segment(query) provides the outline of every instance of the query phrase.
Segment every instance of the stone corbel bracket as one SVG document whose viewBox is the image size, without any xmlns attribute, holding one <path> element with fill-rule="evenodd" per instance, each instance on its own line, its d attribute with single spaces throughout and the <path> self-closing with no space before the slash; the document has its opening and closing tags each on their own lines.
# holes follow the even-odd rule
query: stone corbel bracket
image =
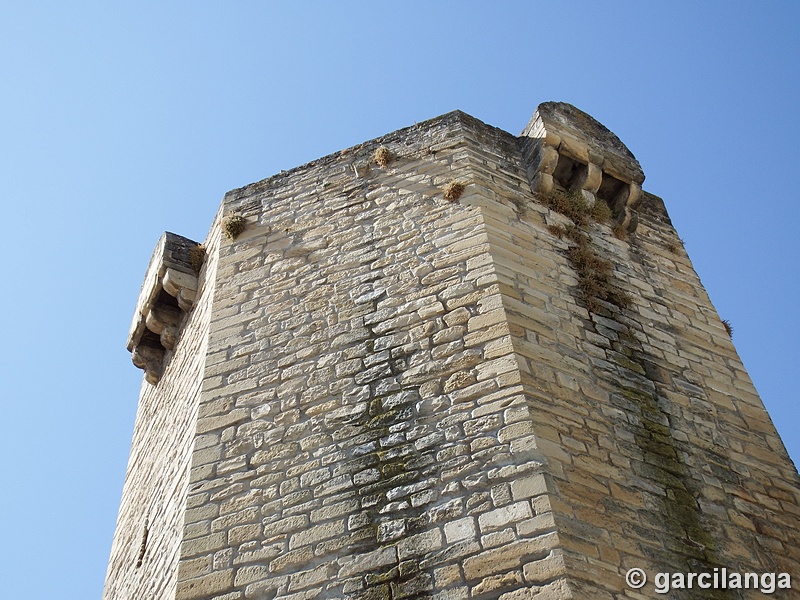
<svg viewBox="0 0 800 600">
<path fill-rule="evenodd" d="M 162 376 L 168 351 L 174 350 L 184 314 L 190 312 L 194 306 L 198 287 L 198 279 L 190 260 L 190 250 L 198 245 L 192 240 L 166 231 L 160 239 L 151 258 L 137 303 L 127 342 L 127 348 L 131 352 L 134 365 L 144 370 L 146 382 L 156 385 Z"/>
<path fill-rule="evenodd" d="M 644 174 L 638 161 L 617 136 L 589 115 L 569 104 L 558 102 L 541 103 L 522 134 L 522 156 L 531 188 L 534 193 L 547 194 L 559 189 L 581 193 L 591 206 L 598 198 L 608 203 L 612 210 L 615 221 L 631 232 L 635 230 L 638 220 L 635 209 L 641 199 Z"/>
</svg>

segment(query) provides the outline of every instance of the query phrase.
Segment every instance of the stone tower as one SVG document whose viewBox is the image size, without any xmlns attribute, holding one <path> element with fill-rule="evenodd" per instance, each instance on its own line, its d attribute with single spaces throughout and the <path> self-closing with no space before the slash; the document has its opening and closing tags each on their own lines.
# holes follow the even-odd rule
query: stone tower
<svg viewBox="0 0 800 600">
<path fill-rule="evenodd" d="M 127 344 L 136 365 L 145 371 L 128 470 L 106 580 L 104 600 L 500 598 L 510 600 L 651 598 L 657 573 L 711 573 L 728 583 L 730 573 L 787 573 L 800 579 L 800 479 L 658 197 L 642 190 L 643 172 L 631 152 L 605 126 L 567 103 L 542 103 L 519 138 L 455 111 L 227 193 L 203 245 L 167 232 L 159 242 L 145 277 Z M 719 590 L 697 588 L 672 590 L 672 598 L 762 598 L 750 580 Z M 651 578 L 640 591 L 629 586 L 625 573 L 638 566 Z M 799 592 L 780 588 L 775 597 L 797 598 Z"/>
</svg>

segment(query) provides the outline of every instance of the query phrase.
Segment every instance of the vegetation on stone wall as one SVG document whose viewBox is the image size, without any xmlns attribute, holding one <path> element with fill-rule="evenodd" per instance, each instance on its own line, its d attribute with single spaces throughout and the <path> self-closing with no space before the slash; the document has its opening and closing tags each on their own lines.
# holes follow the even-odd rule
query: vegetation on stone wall
<svg viewBox="0 0 800 600">
<path fill-rule="evenodd" d="M 567 256 L 578 275 L 580 296 L 590 313 L 595 313 L 599 308 L 598 300 L 609 302 L 621 308 L 629 308 L 631 301 L 629 294 L 613 283 L 613 264 L 600 256 L 594 248 L 587 230 L 592 223 L 607 223 L 611 218 L 611 210 L 605 201 L 599 199 L 590 206 L 579 192 L 565 193 L 558 190 L 545 195 L 539 195 L 542 202 L 551 209 L 562 214 L 571 220 L 573 224 L 567 226 L 549 225 L 548 230 L 559 238 L 565 237 L 573 243 L 567 251 Z"/>
<path fill-rule="evenodd" d="M 723 318 L 722 322 L 723 326 L 728 334 L 731 338 L 734 330 L 732 325 L 729 320 Z"/>
<path fill-rule="evenodd" d="M 382 167 L 386 167 L 390 162 L 392 157 L 389 149 L 385 146 L 382 145 L 376 149 L 373 158 L 376 164 Z"/>
<path fill-rule="evenodd" d="M 232 240 L 236 239 L 244 230 L 246 226 L 246 222 L 243 216 L 237 215 L 228 216 L 223 223 L 223 230 L 228 238 Z"/>
<path fill-rule="evenodd" d="M 444 198 L 450 201 L 455 201 L 459 199 L 462 194 L 465 188 L 464 184 L 458 181 L 452 180 L 445 185 L 444 192 Z"/>
<path fill-rule="evenodd" d="M 206 249 L 203 244 L 199 244 L 194 246 L 189 249 L 189 259 L 192 267 L 195 272 L 199 273 L 205 260 L 206 254 Z"/>
</svg>

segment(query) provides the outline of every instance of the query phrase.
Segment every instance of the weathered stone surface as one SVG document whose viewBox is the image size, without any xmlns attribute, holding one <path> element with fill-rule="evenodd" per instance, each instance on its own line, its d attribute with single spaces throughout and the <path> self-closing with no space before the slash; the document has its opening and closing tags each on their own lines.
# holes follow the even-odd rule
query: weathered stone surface
<svg viewBox="0 0 800 600">
<path fill-rule="evenodd" d="M 642 169 L 617 137 L 572 106 L 543 104 L 520 139 L 456 111 L 228 193 L 205 246 L 205 261 L 199 274 L 162 248 L 148 273 L 134 326 L 133 358 L 146 374 L 129 467 L 103 600 L 171 599 L 434 598 L 560 599 L 576 597 L 610 600 L 623 594 L 625 568 L 692 570 L 731 563 L 752 571 L 798 571 L 800 560 L 794 542 L 800 535 L 798 477 L 685 254 L 660 199 L 641 191 Z M 589 204 L 608 203 L 619 225 L 637 233 L 622 242 L 607 224 L 592 223 L 534 192 L 569 190 Z M 580 261 L 608 267 L 611 290 L 593 290 Z M 235 239 L 221 239 L 219 219 L 232 213 L 246 219 L 248 229 Z M 458 201 L 445 200 L 441 192 L 450 180 L 467 184 Z M 393 160 L 377 168 L 373 153 L 382 145 Z"/>
<path fill-rule="evenodd" d="M 197 578 L 183 580 L 178 585 L 176 596 L 188 600 L 197 600 L 218 595 L 230 589 L 233 582 L 233 570 L 225 570 L 227 571 L 216 572 Z"/>
<path fill-rule="evenodd" d="M 397 553 L 395 547 L 389 546 L 355 557 L 343 562 L 342 566 L 339 572 L 339 577 L 347 577 L 376 569 L 390 565 L 395 564 L 397 560 Z"/>
<path fill-rule="evenodd" d="M 520 566 L 529 560 L 546 556 L 552 549 L 558 546 L 558 537 L 556 533 L 549 533 L 534 539 L 520 540 L 504 546 L 483 552 L 473 557 L 466 559 L 463 564 L 464 573 L 468 580 L 482 578 L 492 574 L 501 573 Z"/>
<path fill-rule="evenodd" d="M 518 502 L 511 505 L 496 509 L 480 515 L 478 520 L 481 531 L 484 532 L 491 531 L 514 523 L 518 523 L 532 516 L 530 504 L 526 502 Z"/>
</svg>

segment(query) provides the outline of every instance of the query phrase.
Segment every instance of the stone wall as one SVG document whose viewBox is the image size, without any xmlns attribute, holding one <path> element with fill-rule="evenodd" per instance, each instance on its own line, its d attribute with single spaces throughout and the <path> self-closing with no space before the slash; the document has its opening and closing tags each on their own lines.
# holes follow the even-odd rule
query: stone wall
<svg viewBox="0 0 800 600">
<path fill-rule="evenodd" d="M 616 137 L 577 109 L 549 102 L 520 139 L 457 111 L 227 193 L 217 221 L 223 229 L 233 216 L 244 219 L 245 230 L 231 240 L 213 229 L 199 303 L 160 382 L 144 385 L 106 598 L 234 599 L 375 598 L 647 598 L 625 587 L 624 574 L 632 566 L 648 572 L 727 569 L 800 573 L 799 479 L 658 198 L 641 191 L 642 171 Z M 130 567 L 138 546 L 136 523 L 149 516 L 151 533 L 141 568 Z M 582 145 L 581 131 L 604 131 L 602 143 Z M 530 136 L 554 122 L 561 128 L 532 143 Z M 590 204 L 611 205 L 608 223 Z M 167 574 L 147 590 L 131 585 Z M 580 211 L 563 205 L 564 198 L 581 198 Z M 189 480 L 184 458 L 194 442 Z M 170 376 L 186 388 L 177 399 Z M 559 182 L 575 182 L 575 189 L 559 190 Z M 149 546 L 159 522 L 158 546 Z M 175 525 L 184 510 L 183 532 Z"/>
<path fill-rule="evenodd" d="M 154 598 L 174 598 L 175 594 L 186 507 L 188 483 L 210 322 L 220 230 L 216 225 L 211 230 L 206 244 L 208 260 L 199 275 L 199 288 L 195 307 L 183 320 L 175 352 L 166 357 L 164 373 L 156 387 L 143 381 L 140 395 L 131 451 L 103 594 L 103 600 Z"/>
<path fill-rule="evenodd" d="M 208 358 L 189 501 L 200 509 L 189 512 L 178 596 L 187 599 L 231 592 L 230 597 L 403 597 L 436 592 L 438 597 L 466 597 L 471 587 L 489 593 L 512 584 L 506 575 L 496 579 L 492 559 L 520 570 L 531 562 L 531 577 L 550 581 L 561 565 L 552 523 L 547 517 L 541 462 L 532 459 L 529 419 L 479 207 L 470 206 L 471 183 L 459 202 L 442 198 L 449 181 L 471 182 L 464 114 L 455 113 L 227 195 L 224 207 L 248 220 L 246 233 L 222 246 Z M 382 143 L 393 156 L 388 167 L 363 166 Z"/>
<path fill-rule="evenodd" d="M 631 303 L 623 308 L 602 300 L 591 314 L 586 308 L 568 249 L 575 243 L 562 233 L 574 223 L 519 190 L 523 172 L 500 179 L 496 173 L 479 175 L 480 188 L 494 180 L 498 201 L 483 204 L 482 213 L 533 424 L 536 445 L 546 457 L 548 488 L 560 544 L 565 554 L 570 584 L 578 597 L 616 598 L 625 591 L 624 573 L 637 566 L 651 574 L 666 571 L 712 571 L 716 567 L 745 572 L 800 572 L 798 501 L 800 497 L 797 474 L 733 346 L 732 341 L 701 284 L 659 198 L 646 193 L 640 206 L 636 234 L 615 236 L 614 224 L 589 223 L 587 231 L 596 254 L 612 263 L 614 284 L 627 292 Z M 508 156 L 500 154 L 486 163 L 499 164 Z M 481 144 L 482 152 L 499 145 Z"/>
</svg>

